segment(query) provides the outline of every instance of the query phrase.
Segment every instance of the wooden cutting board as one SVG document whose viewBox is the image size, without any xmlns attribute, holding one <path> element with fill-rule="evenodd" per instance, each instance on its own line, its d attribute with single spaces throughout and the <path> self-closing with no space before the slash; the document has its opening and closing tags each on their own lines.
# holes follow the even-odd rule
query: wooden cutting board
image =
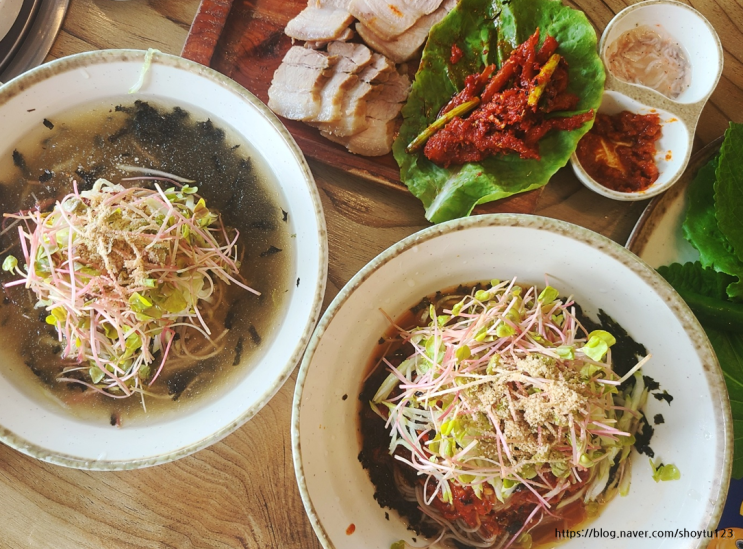
<svg viewBox="0 0 743 549">
<path fill-rule="evenodd" d="M 182 56 L 210 67 L 235 80 L 264 102 L 268 101 L 267 93 L 274 73 L 293 41 L 283 33 L 286 23 L 307 6 L 307 0 L 202 0 L 182 52 Z M 401 182 L 397 165 L 391 153 L 381 157 L 365 157 L 349 153 L 345 148 L 322 137 L 317 130 L 303 123 L 281 118 L 306 156 L 398 191 L 409 192 Z M 498 212 L 533 213 L 541 193 L 541 189 L 478 206 L 474 213 L 494 213 Z"/>
</svg>

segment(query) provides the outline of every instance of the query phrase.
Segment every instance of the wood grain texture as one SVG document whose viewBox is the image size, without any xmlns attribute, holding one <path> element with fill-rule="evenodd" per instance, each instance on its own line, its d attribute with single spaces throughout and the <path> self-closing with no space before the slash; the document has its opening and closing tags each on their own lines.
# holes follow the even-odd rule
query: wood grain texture
<svg viewBox="0 0 743 549">
<path fill-rule="evenodd" d="M 195 61 L 204 65 L 209 66 L 218 41 L 220 38 L 232 6 L 233 0 L 202 0 L 198 10 L 198 17 L 194 19 L 182 52 L 181 56 Z"/>
<path fill-rule="evenodd" d="M 219 443 L 192 456 L 167 465 L 133 472 L 95 473 L 67 469 L 38 462 L 0 444 L 0 549 L 268 548 L 285 549 L 320 549 L 318 542 L 305 515 L 294 479 L 289 432 L 291 401 L 295 380 L 293 376 L 272 400 L 253 420 Z M 329 165 L 311 161 L 328 223 L 330 264 L 325 306 L 360 268 L 386 247 L 428 225 L 419 202 L 412 195 L 395 192 Z M 180 53 L 200 1 L 196 0 L 72 0 L 64 27 L 52 51 L 51 58 L 92 49 L 126 47 L 155 47 L 171 53 Z M 703 113 L 697 133 L 697 145 L 705 144 L 722 134 L 729 120 L 743 121 L 743 3 L 731 0 L 694 0 L 689 2 L 712 22 L 721 37 L 725 51 L 725 70 L 720 85 Z M 619 203 L 592 193 L 580 184 L 569 169 L 563 169 L 543 191 L 536 212 L 585 226 L 623 243 L 646 203 Z M 582 7 L 600 32 L 614 14 L 631 3 L 618 0 L 579 0 L 571 5 Z M 243 47 L 258 47 L 249 34 L 239 40 Z M 283 0 L 273 0 L 279 15 Z"/>
<path fill-rule="evenodd" d="M 165 53 L 180 54 L 200 0 L 132 0 L 126 1 L 104 0 L 71 0 L 67 14 L 61 30 L 48 56 L 48 60 L 86 51 L 113 48 L 128 48 L 141 49 L 156 48 Z"/>
<path fill-rule="evenodd" d="M 79 548 L 218 548 L 315 547 L 319 545 L 308 535 L 311 529 L 303 511 L 294 479 L 289 438 L 291 391 L 282 391 L 250 424 L 230 437 L 230 444 L 221 443 L 175 464 L 129 472 L 94 473 L 67 469 L 41 463 L 5 448 L 0 450 L 0 518 L 4 524 L 0 547 Z"/>
</svg>

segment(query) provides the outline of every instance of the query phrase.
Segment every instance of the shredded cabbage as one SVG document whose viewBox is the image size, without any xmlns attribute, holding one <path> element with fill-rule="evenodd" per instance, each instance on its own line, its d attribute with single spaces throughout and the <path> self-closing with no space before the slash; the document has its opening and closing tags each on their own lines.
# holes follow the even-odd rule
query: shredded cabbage
<svg viewBox="0 0 743 549">
<path fill-rule="evenodd" d="M 143 65 L 138 79 L 136 83 L 129 89 L 128 93 L 131 94 L 137 93 L 143 86 L 145 77 L 150 68 L 153 58 L 155 53 L 161 53 L 158 49 L 149 48 L 146 52 Z"/>
</svg>

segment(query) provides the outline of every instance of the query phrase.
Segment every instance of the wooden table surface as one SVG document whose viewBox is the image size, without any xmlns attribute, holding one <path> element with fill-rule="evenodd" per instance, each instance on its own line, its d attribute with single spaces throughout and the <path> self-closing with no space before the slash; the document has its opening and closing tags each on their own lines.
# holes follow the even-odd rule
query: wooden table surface
<svg viewBox="0 0 743 549">
<path fill-rule="evenodd" d="M 290 419 L 294 376 L 254 419 L 218 444 L 174 463 L 131 472 L 85 472 L 42 463 L 0 444 L 0 548 L 77 548 L 320 548 L 305 514 L 296 486 L 291 458 Z M 328 225 L 330 261 L 326 305 L 358 270 L 378 253 L 404 237 L 428 225 L 419 202 L 411 196 L 391 192 L 323 165 L 311 164 L 321 194 Z M 90 50 L 109 48 L 154 48 L 179 55 L 198 7 L 199 0 L 71 0 L 66 20 L 50 54 L 50 59 Z M 743 0 L 693 0 L 688 2 L 710 20 L 722 39 L 725 61 L 723 77 L 701 117 L 696 138 L 696 148 L 723 134 L 729 120 L 743 123 Z M 624 203 L 603 198 L 584 188 L 567 169 L 562 169 L 546 188 L 538 205 L 538 214 L 579 223 L 624 244 L 646 202 Z M 604 28 L 614 14 L 633 2 L 620 0 L 578 0 L 572 4 L 582 8 L 599 31 Z"/>
</svg>

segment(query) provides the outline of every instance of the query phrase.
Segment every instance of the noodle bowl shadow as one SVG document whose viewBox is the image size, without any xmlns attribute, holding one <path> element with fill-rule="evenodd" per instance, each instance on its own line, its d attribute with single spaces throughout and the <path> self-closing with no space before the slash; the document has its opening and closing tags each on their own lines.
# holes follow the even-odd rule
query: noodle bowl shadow
<svg viewBox="0 0 743 549">
<path fill-rule="evenodd" d="M 292 425 L 294 464 L 302 499 L 317 536 L 325 548 L 387 547 L 400 539 L 412 546 L 424 546 L 428 542 L 407 529 L 395 511 L 381 508 L 374 499 L 374 487 L 357 457 L 361 448 L 358 415 L 362 403 L 358 398 L 369 361 L 389 323 L 379 309 L 395 319 L 433 292 L 472 282 L 518 277 L 519 283 L 544 285 L 545 277 L 564 295 L 572 295 L 592 318 L 602 308 L 643 345 L 654 357 L 643 369 L 674 397 L 672 406 L 651 398 L 647 405 L 648 418 L 662 412 L 666 423 L 658 426 L 651 444 L 657 458 L 680 467 L 680 481 L 655 483 L 646 457 L 633 452 L 630 495 L 612 499 L 589 527 L 617 532 L 617 539 L 601 539 L 601 547 L 626 547 L 626 540 L 618 538 L 618 530 L 715 529 L 718 523 L 728 487 L 732 460 L 732 424 L 726 388 L 719 365 L 703 330 L 681 298 L 656 272 L 623 247 L 587 229 L 556 220 L 526 215 L 502 214 L 456 220 L 420 231 L 390 248 L 369 263 L 341 290 L 320 321 L 302 363 L 295 392 Z M 596 547 L 596 540 L 574 539 L 564 544 L 571 549 Z M 633 548 L 658 547 L 658 539 L 633 539 Z M 673 547 L 704 547 L 705 539 L 687 539 Z M 356 528 L 350 536 L 345 531 L 352 523 Z"/>
<path fill-rule="evenodd" d="M 113 50 L 86 53 L 60 59 L 34 69 L 0 87 L 0 155 L 11 155 L 16 143 L 33 128 L 71 109 L 111 102 L 111 106 L 140 99 L 193 110 L 230 129 L 237 138 L 247 141 L 269 166 L 281 196 L 282 208 L 287 211 L 293 242 L 290 275 L 283 315 L 275 321 L 273 332 L 264 336 L 261 354 L 241 359 L 242 372 L 228 388 L 201 396 L 197 406 L 187 408 L 184 413 L 116 428 L 87 422 L 52 407 L 32 391 L 19 389 L 0 368 L 0 441 L 38 459 L 65 466 L 97 470 L 133 469 L 176 460 L 219 441 L 255 415 L 282 386 L 298 362 L 319 316 L 327 273 L 327 237 L 320 199 L 308 165 L 292 137 L 270 110 L 248 91 L 218 72 L 177 56 L 156 53 L 139 92 L 128 96 L 127 92 L 140 78 L 146 52 L 131 50 Z M 19 359 L 0 347 L 0 364 L 4 367 Z"/>
</svg>

